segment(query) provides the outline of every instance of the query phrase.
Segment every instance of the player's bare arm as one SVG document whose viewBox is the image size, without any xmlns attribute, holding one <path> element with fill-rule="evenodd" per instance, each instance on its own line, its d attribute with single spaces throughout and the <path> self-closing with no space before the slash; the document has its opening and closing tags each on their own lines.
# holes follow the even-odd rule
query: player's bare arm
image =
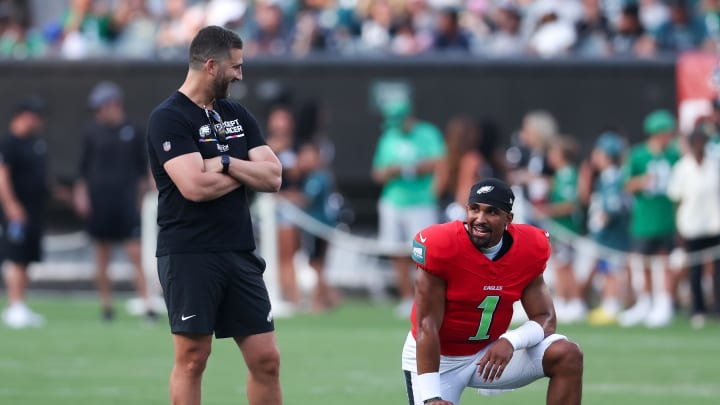
<svg viewBox="0 0 720 405">
<path fill-rule="evenodd" d="M 386 167 L 380 168 L 376 168 L 372 170 L 371 176 L 374 182 L 381 185 L 386 183 L 396 177 L 400 176 L 402 173 L 402 167 L 397 165 L 392 165 Z"/>
<path fill-rule="evenodd" d="M 231 177 L 219 173 L 206 170 L 204 161 L 199 153 L 194 152 L 178 156 L 167 161 L 163 167 L 185 199 L 196 202 L 209 201 L 220 197 L 240 187 L 241 184 Z"/>
<path fill-rule="evenodd" d="M 439 371 L 440 347 L 439 330 L 444 317 L 446 285 L 444 281 L 422 269 L 418 269 L 415 296 L 417 324 L 418 326 L 416 339 L 417 345 L 417 372 L 420 374 Z"/>
<path fill-rule="evenodd" d="M 539 275 L 526 287 L 521 298 L 522 304 L 530 320 L 537 322 L 543 329 L 546 337 L 556 332 L 556 317 L 553 303 L 551 295 L 542 275 Z"/>
<path fill-rule="evenodd" d="M 276 192 L 280 189 L 282 166 L 279 160 L 267 144 L 253 148 L 249 152 L 249 160 L 244 160 L 231 157 L 228 174 L 232 178 L 244 185 L 256 191 L 263 192 Z"/>
<path fill-rule="evenodd" d="M 441 159 L 429 159 L 419 162 L 415 167 L 415 171 L 416 175 L 421 175 L 425 174 L 434 173 L 441 161 Z"/>
<path fill-rule="evenodd" d="M 419 268 L 416 281 L 415 294 L 417 324 L 416 345 L 417 370 L 418 376 L 425 374 L 438 372 L 440 364 L 440 345 L 439 330 L 444 318 L 446 285 L 444 280 Z M 452 402 L 439 399 L 427 403 L 435 405 L 452 405 Z"/>
<path fill-rule="evenodd" d="M 644 190 L 652 180 L 652 177 L 648 175 L 641 175 L 632 177 L 626 182 L 625 186 L 625 190 L 629 193 L 634 194 Z"/>
<path fill-rule="evenodd" d="M 12 184 L 10 173 L 6 164 L 0 164 L 0 201 L 6 217 L 9 221 L 26 222 L 26 217 L 25 210 L 16 197 Z"/>
</svg>

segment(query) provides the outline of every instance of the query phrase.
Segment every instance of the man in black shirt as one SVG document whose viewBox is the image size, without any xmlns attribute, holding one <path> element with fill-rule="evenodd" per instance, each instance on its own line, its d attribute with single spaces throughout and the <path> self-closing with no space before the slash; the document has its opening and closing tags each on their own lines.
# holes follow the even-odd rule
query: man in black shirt
<svg viewBox="0 0 720 405">
<path fill-rule="evenodd" d="M 29 263 L 41 260 L 41 239 L 44 228 L 44 213 L 48 187 L 46 143 L 38 137 L 43 128 L 44 101 L 35 97 L 29 97 L 17 103 L 9 127 L 9 134 L 0 140 L 0 203 L 3 214 L 1 244 L 3 257 L 7 262 L 4 278 L 8 296 L 8 306 L 1 314 L 6 325 L 12 328 L 36 327 L 44 325 L 44 318 L 30 310 L 24 303 L 25 291 L 29 282 L 27 271 Z"/>
<path fill-rule="evenodd" d="M 281 164 L 264 140 L 254 117 L 241 104 L 227 99 L 231 83 L 242 79 L 242 40 L 231 31 L 215 26 L 201 29 L 190 45 L 188 74 L 180 89 L 160 104 L 151 114 L 148 125 L 148 143 L 150 166 L 159 192 L 158 221 L 159 228 L 157 248 L 158 270 L 167 306 L 175 353 L 175 364 L 170 379 L 170 394 L 173 405 L 200 404 L 202 375 L 211 350 L 212 334 L 219 338 L 232 337 L 242 352 L 248 369 L 247 401 L 252 405 L 282 404 L 279 374 L 280 359 L 268 294 L 262 277 L 265 266 L 264 260 L 254 253 L 255 244 L 245 188 L 261 192 L 278 192 L 281 181 Z"/>
<path fill-rule="evenodd" d="M 110 321 L 114 318 L 111 283 L 108 271 L 114 243 L 122 243 L 135 271 L 135 284 L 138 295 L 145 301 L 147 320 L 154 321 L 157 315 L 152 309 L 142 266 L 140 236 L 140 194 L 147 190 L 148 181 L 147 155 L 145 149 L 145 136 L 141 129 L 127 119 L 123 103 L 123 92 L 116 83 L 104 81 L 97 84 L 90 93 L 88 104 L 93 113 L 93 119 L 85 127 L 82 134 L 83 139 L 78 179 L 75 184 L 74 202 L 77 213 L 86 221 L 87 230 L 95 243 L 96 285 L 101 300 L 103 320 Z"/>
</svg>

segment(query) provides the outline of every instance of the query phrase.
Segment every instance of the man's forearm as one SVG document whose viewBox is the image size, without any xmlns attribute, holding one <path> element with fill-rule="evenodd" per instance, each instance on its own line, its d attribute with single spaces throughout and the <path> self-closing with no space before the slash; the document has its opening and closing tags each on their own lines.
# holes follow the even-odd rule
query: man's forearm
<svg viewBox="0 0 720 405">
<path fill-rule="evenodd" d="M 199 202 L 210 201 L 221 197 L 242 186 L 239 182 L 231 177 L 220 173 L 203 173 L 197 180 L 189 195 L 184 195 L 185 198 L 195 202 Z"/>
<path fill-rule="evenodd" d="M 281 183 L 281 175 L 282 169 L 280 165 L 273 162 L 259 161 L 250 161 L 232 158 L 229 167 L 229 176 L 238 182 L 247 186 L 256 191 L 263 192 L 276 192 L 280 189 Z"/>
</svg>

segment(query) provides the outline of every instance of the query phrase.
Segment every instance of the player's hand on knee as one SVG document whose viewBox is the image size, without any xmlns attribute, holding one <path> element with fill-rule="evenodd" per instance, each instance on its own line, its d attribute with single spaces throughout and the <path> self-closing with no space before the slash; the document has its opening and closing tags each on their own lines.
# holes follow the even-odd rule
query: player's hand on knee
<svg viewBox="0 0 720 405">
<path fill-rule="evenodd" d="M 482 377 L 484 381 L 491 382 L 501 377 L 503 372 L 513 355 L 514 351 L 512 344 L 505 339 L 499 339 L 496 343 L 492 345 L 481 359 L 477 362 L 478 368 L 478 375 Z"/>
</svg>

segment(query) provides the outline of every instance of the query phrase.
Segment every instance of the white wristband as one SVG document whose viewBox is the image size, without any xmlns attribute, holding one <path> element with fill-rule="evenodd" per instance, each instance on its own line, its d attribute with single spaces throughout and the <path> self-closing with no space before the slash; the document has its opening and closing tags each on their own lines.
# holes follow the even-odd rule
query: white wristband
<svg viewBox="0 0 720 405">
<path fill-rule="evenodd" d="M 417 379 L 418 385 L 418 392 L 419 392 L 421 401 L 436 397 L 441 397 L 440 376 L 438 372 L 432 372 L 430 373 L 419 374 Z"/>
<path fill-rule="evenodd" d="M 501 335 L 500 338 L 504 338 L 508 340 L 515 350 L 522 349 L 533 346 L 541 342 L 545 337 L 544 329 L 539 323 L 529 320 L 519 327 L 513 330 L 510 330 Z"/>
</svg>

